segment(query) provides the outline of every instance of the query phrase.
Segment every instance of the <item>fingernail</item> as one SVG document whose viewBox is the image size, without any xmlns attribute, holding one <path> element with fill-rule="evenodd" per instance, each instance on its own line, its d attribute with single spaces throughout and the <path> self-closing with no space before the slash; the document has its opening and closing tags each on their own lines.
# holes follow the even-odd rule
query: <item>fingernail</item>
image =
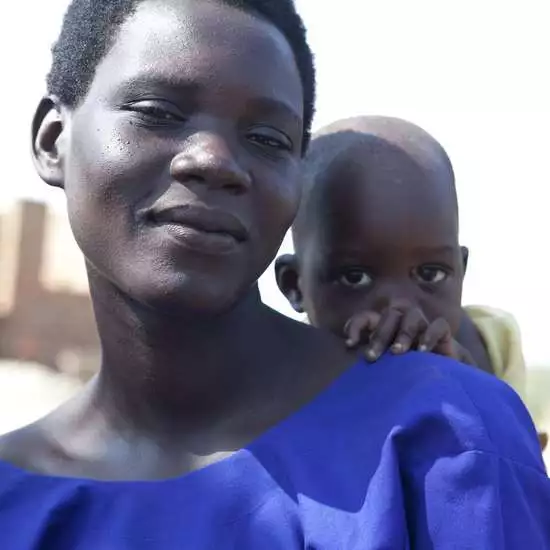
<svg viewBox="0 0 550 550">
<path fill-rule="evenodd" d="M 369 361 L 376 361 L 378 358 L 378 354 L 375 350 L 371 349 L 367 351 L 367 357 Z"/>
<path fill-rule="evenodd" d="M 403 346 L 401 343 L 397 343 L 392 346 L 392 351 L 395 353 L 401 353 L 403 350 Z"/>
<path fill-rule="evenodd" d="M 428 349 L 426 345 L 422 345 L 420 346 L 419 346 L 418 350 L 421 352 L 426 352 Z"/>
</svg>

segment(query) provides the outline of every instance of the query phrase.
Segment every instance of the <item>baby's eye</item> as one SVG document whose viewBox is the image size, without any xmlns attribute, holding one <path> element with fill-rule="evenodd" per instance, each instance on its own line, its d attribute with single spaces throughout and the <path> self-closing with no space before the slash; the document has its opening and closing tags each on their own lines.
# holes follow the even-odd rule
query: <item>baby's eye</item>
<svg viewBox="0 0 550 550">
<path fill-rule="evenodd" d="M 345 286 L 356 289 L 363 288 L 367 287 L 371 285 L 373 281 L 372 277 L 363 269 L 357 268 L 351 268 L 343 271 L 340 275 L 338 279 L 339 283 Z"/>
<path fill-rule="evenodd" d="M 440 266 L 434 265 L 424 265 L 418 267 L 414 269 L 412 273 L 414 278 L 418 281 L 425 284 L 436 284 L 440 283 L 444 281 L 448 278 L 448 272 Z"/>
</svg>

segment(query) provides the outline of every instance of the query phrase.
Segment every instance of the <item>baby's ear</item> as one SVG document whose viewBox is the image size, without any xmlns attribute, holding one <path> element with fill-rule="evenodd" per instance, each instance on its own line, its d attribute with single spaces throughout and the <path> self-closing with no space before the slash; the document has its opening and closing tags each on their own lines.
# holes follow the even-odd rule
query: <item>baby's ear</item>
<svg viewBox="0 0 550 550">
<path fill-rule="evenodd" d="M 463 265 L 463 270 L 465 274 L 467 269 L 468 264 L 469 254 L 469 250 L 466 246 L 461 246 L 461 250 Z"/>
<path fill-rule="evenodd" d="M 296 312 L 300 313 L 304 313 L 303 304 L 303 297 L 299 285 L 299 273 L 298 262 L 296 256 L 292 254 L 286 254 L 277 258 L 275 262 L 275 272 L 277 284 L 279 288 Z"/>
</svg>

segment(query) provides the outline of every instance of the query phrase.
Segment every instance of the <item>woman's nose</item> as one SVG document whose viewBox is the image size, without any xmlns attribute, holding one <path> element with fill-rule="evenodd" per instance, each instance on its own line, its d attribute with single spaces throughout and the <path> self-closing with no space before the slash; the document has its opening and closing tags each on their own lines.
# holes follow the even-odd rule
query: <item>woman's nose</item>
<svg viewBox="0 0 550 550">
<path fill-rule="evenodd" d="M 200 183 L 215 189 L 224 189 L 235 194 L 245 193 L 249 190 L 251 183 L 251 176 L 241 165 L 238 159 L 227 142 L 221 135 L 211 132 L 202 132 L 194 135 L 187 143 L 184 149 L 177 154 L 171 162 L 170 171 L 172 178 L 182 183 Z"/>
</svg>

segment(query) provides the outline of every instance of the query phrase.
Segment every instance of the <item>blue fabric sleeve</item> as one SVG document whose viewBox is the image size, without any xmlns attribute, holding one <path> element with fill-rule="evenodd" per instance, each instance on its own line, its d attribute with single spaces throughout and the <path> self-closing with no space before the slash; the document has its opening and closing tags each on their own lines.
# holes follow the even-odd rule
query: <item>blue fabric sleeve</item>
<svg viewBox="0 0 550 550">
<path fill-rule="evenodd" d="M 444 457 L 430 464 L 419 465 L 404 476 L 407 524 L 411 549 L 426 550 L 458 549 L 463 550 L 550 550 L 550 480 L 543 472 L 488 452 L 470 451 L 451 457 Z"/>
</svg>

